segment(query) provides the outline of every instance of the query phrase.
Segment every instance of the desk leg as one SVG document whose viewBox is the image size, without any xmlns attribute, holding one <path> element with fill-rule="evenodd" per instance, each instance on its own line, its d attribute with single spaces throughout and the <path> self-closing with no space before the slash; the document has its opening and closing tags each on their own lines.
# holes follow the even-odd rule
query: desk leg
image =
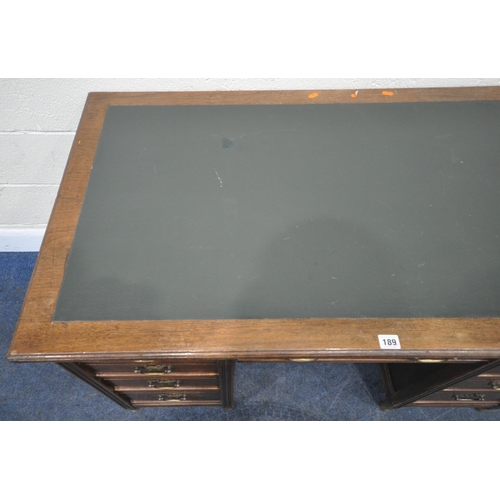
<svg viewBox="0 0 500 500">
<path fill-rule="evenodd" d="M 498 364 L 498 362 L 476 362 L 474 363 L 445 363 L 435 366 L 403 363 L 394 365 L 382 364 L 381 367 L 387 399 L 379 406 L 383 410 L 396 409 L 408 405 L 444 389 L 477 375 Z M 399 374 L 395 377 L 391 370 L 391 365 L 398 369 Z"/>
<path fill-rule="evenodd" d="M 76 363 L 58 363 L 58 365 L 84 381 L 99 391 L 104 394 L 124 408 L 127 409 L 136 411 L 137 410 L 126 397 L 114 391 L 113 387 L 106 384 L 106 383 L 95 377 L 90 369 Z"/>
<path fill-rule="evenodd" d="M 222 406 L 228 410 L 233 408 L 234 400 L 234 382 L 236 361 L 231 360 L 218 361 L 220 381 L 222 396 Z"/>
</svg>

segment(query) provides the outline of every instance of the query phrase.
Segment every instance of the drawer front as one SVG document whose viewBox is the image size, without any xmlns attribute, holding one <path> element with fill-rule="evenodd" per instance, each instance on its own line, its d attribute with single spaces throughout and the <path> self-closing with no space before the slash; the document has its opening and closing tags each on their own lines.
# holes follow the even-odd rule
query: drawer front
<svg viewBox="0 0 500 500">
<path fill-rule="evenodd" d="M 496 391 L 500 394 L 500 375 L 496 376 L 480 376 L 474 377 L 470 379 L 465 380 L 453 386 L 448 388 L 447 390 L 452 390 L 460 392 L 466 392 L 470 389 L 482 391 L 482 390 L 491 391 Z"/>
<path fill-rule="evenodd" d="M 500 380 L 500 365 L 497 366 L 487 371 L 486 371 L 479 375 L 479 377 L 498 377 Z"/>
<path fill-rule="evenodd" d="M 175 374 L 179 373 L 192 374 L 207 374 L 216 375 L 218 371 L 216 362 L 187 362 L 167 360 L 150 360 L 146 361 L 141 361 L 119 362 L 87 363 L 95 371 L 97 376 L 105 377 L 109 378 L 112 374 L 125 375 L 134 375 L 161 376 L 167 374 Z"/>
<path fill-rule="evenodd" d="M 189 391 L 180 389 L 176 390 L 168 389 L 169 390 L 153 391 L 130 392 L 124 393 L 131 401 L 132 405 L 143 406 L 151 405 L 156 406 L 174 406 L 195 404 L 222 404 L 220 390 Z"/>
<path fill-rule="evenodd" d="M 471 388 L 462 388 L 452 389 L 451 388 L 437 392 L 419 400 L 415 403 L 436 402 L 450 403 L 459 405 L 470 406 L 490 404 L 500 404 L 500 391 L 481 389 L 475 390 Z"/>
<path fill-rule="evenodd" d="M 116 391 L 156 391 L 167 390 L 171 388 L 191 390 L 204 389 L 219 389 L 219 376 L 214 376 L 200 377 L 199 375 L 193 376 L 187 376 L 181 373 L 177 378 L 173 375 L 153 377 L 147 374 L 143 375 L 139 375 L 133 378 L 104 378 L 114 386 Z"/>
<path fill-rule="evenodd" d="M 353 359 L 350 357 L 333 357 L 329 358 L 321 357 L 300 357 L 296 356 L 286 357 L 269 357 L 263 358 L 251 356 L 241 356 L 236 359 L 240 362 L 267 363 L 310 363 L 314 362 L 321 363 L 353 363 Z M 371 363 L 418 363 L 423 361 L 416 358 L 400 358 L 394 359 L 394 357 L 366 357 L 356 356 L 356 362 Z"/>
</svg>

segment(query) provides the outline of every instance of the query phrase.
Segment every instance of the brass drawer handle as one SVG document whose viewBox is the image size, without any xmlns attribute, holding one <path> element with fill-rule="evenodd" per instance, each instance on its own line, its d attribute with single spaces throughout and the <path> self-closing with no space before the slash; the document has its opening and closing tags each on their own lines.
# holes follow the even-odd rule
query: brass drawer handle
<svg viewBox="0 0 500 500">
<path fill-rule="evenodd" d="M 152 388 L 165 387 L 179 387 L 181 382 L 180 380 L 148 380 L 148 387 Z"/>
<path fill-rule="evenodd" d="M 421 359 L 417 358 L 417 361 L 423 363 L 438 363 L 446 361 L 443 359 Z"/>
<path fill-rule="evenodd" d="M 173 366 L 169 365 L 144 365 L 140 366 L 134 366 L 134 373 L 142 374 L 146 373 L 151 374 L 156 374 L 161 375 L 167 373 L 171 373 L 173 370 Z"/>
<path fill-rule="evenodd" d="M 457 401 L 483 401 L 485 400 L 485 396 L 481 394 L 453 394 L 453 398 Z"/>
<path fill-rule="evenodd" d="M 174 394 L 160 394 L 158 397 L 158 401 L 186 401 L 187 397 L 186 394 L 178 394 L 180 395 Z"/>
<path fill-rule="evenodd" d="M 290 358 L 289 361 L 294 362 L 312 362 L 316 361 L 316 358 Z"/>
<path fill-rule="evenodd" d="M 500 380 L 493 380 L 489 382 L 489 385 L 495 390 L 500 390 Z"/>
</svg>

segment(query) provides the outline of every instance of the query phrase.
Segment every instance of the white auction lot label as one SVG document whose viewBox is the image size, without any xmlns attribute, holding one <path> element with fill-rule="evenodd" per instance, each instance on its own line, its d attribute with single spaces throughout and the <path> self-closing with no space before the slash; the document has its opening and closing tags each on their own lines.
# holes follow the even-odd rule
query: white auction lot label
<svg viewBox="0 0 500 500">
<path fill-rule="evenodd" d="M 398 335 L 378 335 L 379 342 L 381 350 L 382 349 L 401 349 L 401 347 Z"/>
</svg>

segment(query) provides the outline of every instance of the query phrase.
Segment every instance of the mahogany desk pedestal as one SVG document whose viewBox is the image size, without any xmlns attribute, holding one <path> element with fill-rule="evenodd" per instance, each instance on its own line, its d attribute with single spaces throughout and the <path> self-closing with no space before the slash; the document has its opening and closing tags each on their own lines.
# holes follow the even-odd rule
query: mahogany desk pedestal
<svg viewBox="0 0 500 500">
<path fill-rule="evenodd" d="M 367 90 L 150 93 L 89 93 L 8 356 L 11 362 L 56 362 L 127 409 L 149 406 L 214 405 L 232 408 L 235 362 L 368 362 L 381 364 L 387 395 L 383 410 L 408 405 L 494 407 L 500 404 L 500 88 Z"/>
</svg>

